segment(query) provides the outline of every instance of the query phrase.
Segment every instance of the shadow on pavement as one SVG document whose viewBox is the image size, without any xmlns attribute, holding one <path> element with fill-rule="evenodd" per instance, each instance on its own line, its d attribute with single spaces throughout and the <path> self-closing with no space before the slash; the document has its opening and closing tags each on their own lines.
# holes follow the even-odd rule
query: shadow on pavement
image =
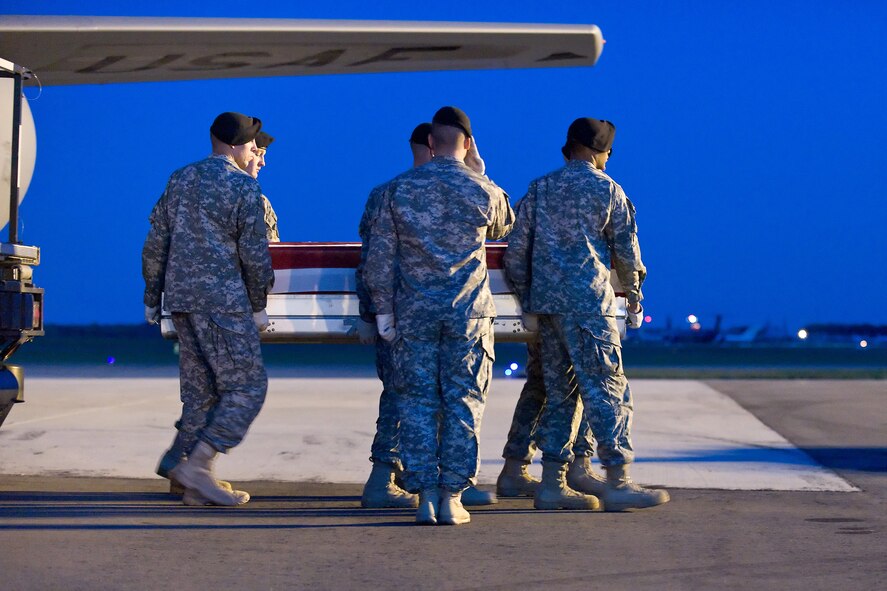
<svg viewBox="0 0 887 591">
<path fill-rule="evenodd" d="M 76 502 L 83 503 L 106 502 L 148 502 L 179 501 L 182 497 L 163 492 L 54 492 L 32 491 L 16 491 L 14 492 L 0 492 L 0 504 L 7 502 L 20 502 L 35 501 L 43 503 L 52 502 Z M 327 503 L 360 503 L 360 496 L 286 495 L 276 496 L 252 496 L 253 500 L 277 502 L 304 503 L 310 502 Z"/>
<path fill-rule="evenodd" d="M 414 525 L 415 509 L 367 509 L 359 507 L 360 498 L 355 496 L 285 495 L 254 496 L 247 505 L 235 508 L 215 507 L 191 507 L 183 505 L 178 497 L 165 493 L 123 492 L 61 492 L 17 491 L 0 493 L 0 530 L 218 530 L 307 529 L 353 527 L 398 527 Z M 514 499 L 497 505 L 471 508 L 473 514 L 499 514 L 544 513 L 531 508 L 530 499 Z M 305 521 L 323 519 L 325 523 L 305 523 Z M 302 523 L 286 523 L 297 519 Z"/>
</svg>

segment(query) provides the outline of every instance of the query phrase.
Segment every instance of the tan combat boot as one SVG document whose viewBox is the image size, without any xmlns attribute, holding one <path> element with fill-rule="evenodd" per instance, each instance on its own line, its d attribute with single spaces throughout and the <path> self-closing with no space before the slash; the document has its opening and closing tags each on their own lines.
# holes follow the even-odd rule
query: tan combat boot
<svg viewBox="0 0 887 591">
<path fill-rule="evenodd" d="M 185 489 L 182 499 L 184 505 L 191 506 L 214 506 L 215 504 L 202 496 L 200 493 L 193 489 Z M 231 491 L 233 494 L 241 496 L 246 495 L 247 499 L 249 498 L 248 492 L 238 491 L 232 489 Z"/>
<path fill-rule="evenodd" d="M 156 469 L 156 473 L 162 477 L 169 480 L 169 493 L 173 495 L 183 495 L 186 489 L 181 483 L 170 477 L 169 473 L 173 469 L 184 459 L 183 444 L 180 435 L 178 431 L 171 446 L 164 454 L 161 458 Z M 219 486 L 229 491 L 234 490 L 229 482 L 218 480 Z"/>
<path fill-rule="evenodd" d="M 249 494 L 242 491 L 229 491 L 219 486 L 212 472 L 213 464 L 218 452 L 204 441 L 200 441 L 196 446 L 189 457 L 181 462 L 169 472 L 170 479 L 178 481 L 188 489 L 192 490 L 212 504 L 223 506 L 234 506 L 245 504 L 249 499 Z"/>
<path fill-rule="evenodd" d="M 607 482 L 605 478 L 595 473 L 591 465 L 590 457 L 585 456 L 576 456 L 568 469 L 566 482 L 570 488 L 583 493 L 593 495 L 600 499 L 605 492 L 607 487 Z"/>
<path fill-rule="evenodd" d="M 172 478 L 169 482 L 169 494 L 177 496 L 184 495 L 187 489 L 183 485 L 177 481 Z"/>
<path fill-rule="evenodd" d="M 541 484 L 537 490 L 534 499 L 534 508 L 539 509 L 559 509 L 592 510 L 598 509 L 600 505 L 596 497 L 578 492 L 568 487 L 565 481 L 567 465 L 559 462 L 543 462 L 543 471 Z"/>
<path fill-rule="evenodd" d="M 439 493 L 440 497 L 438 524 L 443 525 L 458 525 L 470 523 L 470 515 L 468 511 L 464 509 L 461 498 L 462 492 L 452 492 L 447 490 L 441 489 Z"/>
<path fill-rule="evenodd" d="M 474 486 L 470 486 L 461 493 L 461 504 L 464 506 L 480 506 L 497 504 L 498 500 L 496 494 L 491 492 L 481 490 Z"/>
<path fill-rule="evenodd" d="M 169 494 L 174 495 L 183 495 L 187 491 L 186 487 L 179 482 L 171 478 L 169 486 Z M 217 484 L 222 488 L 228 491 L 234 491 L 233 487 L 230 482 L 221 480 L 216 480 Z"/>
<path fill-rule="evenodd" d="M 437 488 L 421 490 L 419 496 L 418 507 L 416 517 L 416 523 L 420 525 L 436 525 L 439 508 L 440 500 L 439 492 Z"/>
<path fill-rule="evenodd" d="M 540 484 L 540 481 L 532 477 L 527 470 L 528 463 L 520 460 L 506 458 L 502 471 L 497 480 L 497 495 L 504 497 L 534 496 Z"/>
<path fill-rule="evenodd" d="M 394 483 L 395 466 L 381 462 L 374 462 L 371 473 L 364 487 L 361 499 L 361 506 L 365 508 L 415 508 L 419 502 L 417 496 L 402 489 Z"/>
<path fill-rule="evenodd" d="M 607 477 L 607 486 L 601 498 L 605 511 L 620 511 L 633 508 L 645 508 L 667 503 L 670 499 L 668 492 L 660 489 L 647 489 L 633 483 L 628 474 L 628 467 L 624 465 L 606 467 Z"/>
</svg>

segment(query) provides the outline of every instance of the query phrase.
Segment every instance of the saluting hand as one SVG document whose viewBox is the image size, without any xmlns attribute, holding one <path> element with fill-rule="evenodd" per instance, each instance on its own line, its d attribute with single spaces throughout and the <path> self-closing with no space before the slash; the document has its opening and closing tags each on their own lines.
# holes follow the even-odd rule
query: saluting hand
<svg viewBox="0 0 887 591">
<path fill-rule="evenodd" d="M 479 153 L 477 146 L 476 139 L 473 137 L 469 139 L 470 143 L 469 149 L 464 161 L 467 166 L 479 174 L 485 174 L 485 163 Z"/>
</svg>

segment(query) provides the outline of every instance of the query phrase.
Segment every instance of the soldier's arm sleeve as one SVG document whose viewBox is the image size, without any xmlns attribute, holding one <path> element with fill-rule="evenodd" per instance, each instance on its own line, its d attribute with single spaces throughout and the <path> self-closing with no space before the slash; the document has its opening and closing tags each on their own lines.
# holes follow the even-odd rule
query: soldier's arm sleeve
<svg viewBox="0 0 887 591">
<path fill-rule="evenodd" d="M 364 272 L 369 246 L 372 236 L 372 226 L 377 208 L 376 205 L 381 198 L 382 189 L 378 187 L 372 190 L 367 201 L 366 206 L 360 221 L 358 230 L 361 241 L 361 254 L 360 261 L 355 271 L 355 287 L 359 302 L 359 315 L 365 322 L 373 322 L 375 317 L 375 310 L 364 277 Z"/>
<path fill-rule="evenodd" d="M 531 312 L 529 298 L 531 279 L 531 259 L 534 235 L 535 213 L 535 183 L 533 183 L 524 198 L 519 202 L 517 215 L 508 241 L 508 245 L 503 259 L 506 275 L 520 301 L 522 308 L 526 311 Z"/>
<path fill-rule="evenodd" d="M 262 197 L 258 184 L 253 183 L 244 186 L 244 197 L 239 214 L 238 255 L 240 260 L 242 276 L 253 313 L 264 310 L 267 304 L 267 295 L 273 285 L 274 277 L 268 245 L 267 230 L 264 218 L 264 209 Z"/>
<path fill-rule="evenodd" d="M 637 234 L 637 228 L 635 216 L 635 208 L 619 185 L 614 184 L 611 202 L 612 206 L 610 219 L 607 229 L 607 237 L 610 245 L 613 264 L 627 297 L 629 304 L 637 303 L 644 299 L 641 288 L 646 276 L 646 269 L 642 261 Z"/>
<path fill-rule="evenodd" d="M 280 239 L 278 225 L 278 218 L 269 199 L 264 195 L 262 195 L 263 206 L 264 210 L 264 219 L 266 226 L 266 235 L 269 242 L 280 242 Z"/>
<path fill-rule="evenodd" d="M 149 218 L 151 226 L 143 247 L 142 256 L 142 274 L 145 282 L 144 305 L 151 307 L 156 307 L 160 305 L 161 295 L 163 291 L 170 244 L 170 232 L 166 210 L 166 190 L 154 207 Z"/>
<path fill-rule="evenodd" d="M 491 182 L 489 183 L 496 189 L 490 192 L 491 197 L 490 220 L 487 231 L 487 239 L 494 240 L 500 240 L 509 234 L 515 221 L 515 213 L 510 204 L 509 197 L 506 192 Z"/>
<path fill-rule="evenodd" d="M 397 250 L 397 234 L 391 207 L 391 197 L 387 192 L 382 198 L 375 220 L 372 225 L 372 234 L 363 271 L 363 279 L 377 314 L 393 314 L 394 308 L 395 276 L 394 272 Z"/>
</svg>

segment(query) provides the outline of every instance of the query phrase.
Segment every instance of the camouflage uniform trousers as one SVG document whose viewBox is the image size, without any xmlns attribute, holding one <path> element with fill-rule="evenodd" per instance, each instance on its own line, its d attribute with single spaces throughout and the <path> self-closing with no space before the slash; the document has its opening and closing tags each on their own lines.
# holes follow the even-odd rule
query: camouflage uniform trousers
<svg viewBox="0 0 887 591">
<path fill-rule="evenodd" d="M 526 381 L 516 405 L 506 444 L 503 453 L 503 458 L 516 460 L 528 463 L 532 461 L 536 450 L 536 432 L 546 399 L 546 395 L 541 358 L 541 349 L 539 341 L 535 340 L 527 344 L 528 356 L 526 370 Z M 583 412 L 583 406 L 580 400 L 576 407 L 570 432 L 577 434 L 571 450 L 575 456 L 589 457 L 593 455 L 593 436 Z M 575 388 L 575 379 L 570 383 Z"/>
<path fill-rule="evenodd" d="M 218 451 L 225 453 L 240 443 L 263 405 L 268 382 L 262 359 L 259 338 L 251 313 L 204 314 L 192 313 L 173 313 L 172 318 L 179 338 L 181 418 L 177 425 L 183 450 L 187 456 L 201 439 Z"/>
<path fill-rule="evenodd" d="M 585 416 L 596 440 L 598 456 L 603 467 L 632 463 L 634 455 L 630 439 L 630 431 L 633 407 L 630 388 L 623 371 L 620 345 L 595 337 L 594 329 L 588 329 L 595 324 L 584 317 L 567 315 L 539 315 L 545 385 L 548 396 L 537 430 L 539 447 L 543 452 L 543 461 L 569 462 L 573 459 L 571 449 L 572 425 L 580 397 L 583 404 Z"/>
<path fill-rule="evenodd" d="M 494 359 L 492 318 L 464 319 L 461 324 L 437 319 L 425 319 L 411 330 L 412 322 L 399 321 L 398 328 L 400 332 L 393 346 L 396 382 L 399 393 L 401 457 L 404 465 L 403 481 L 407 490 L 414 492 L 439 487 L 456 493 L 476 484 L 479 465 L 478 442 L 482 415 L 492 375 L 492 364 Z"/>
<path fill-rule="evenodd" d="M 376 367 L 378 376 L 383 385 L 383 390 L 380 396 L 379 413 L 376 423 L 376 431 L 371 449 L 370 461 L 385 463 L 400 469 L 401 463 L 398 445 L 400 424 L 398 403 L 393 374 L 392 345 L 380 337 L 376 341 Z"/>
</svg>

